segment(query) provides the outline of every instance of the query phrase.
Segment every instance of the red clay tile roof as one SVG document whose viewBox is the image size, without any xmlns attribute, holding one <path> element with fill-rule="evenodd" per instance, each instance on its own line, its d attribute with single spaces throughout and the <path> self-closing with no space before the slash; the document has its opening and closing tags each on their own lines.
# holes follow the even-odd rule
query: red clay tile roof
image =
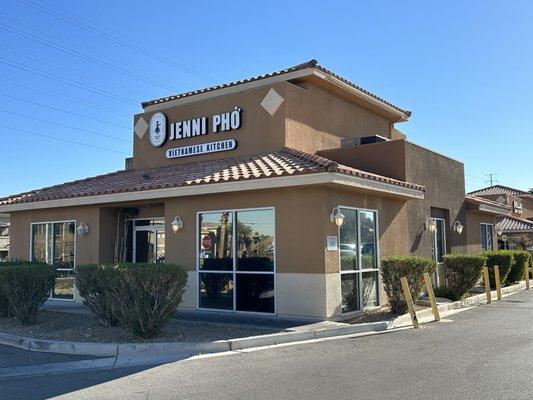
<svg viewBox="0 0 533 400">
<path fill-rule="evenodd" d="M 477 205 L 482 204 L 491 205 L 489 206 L 499 207 L 508 211 L 510 210 L 510 206 L 503 204 L 487 199 L 480 197 L 474 196 L 468 193 L 465 197 L 466 202 Z"/>
<path fill-rule="evenodd" d="M 526 220 L 513 217 L 509 216 L 506 216 L 499 219 L 497 223 L 497 229 L 501 229 L 503 233 L 512 232 L 533 232 L 533 221 Z"/>
<path fill-rule="evenodd" d="M 423 186 L 382 176 L 345 166 L 323 157 L 303 152 L 290 148 L 284 148 L 278 152 L 249 156 L 244 156 L 211 161 L 205 161 L 186 164 L 166 166 L 142 170 L 126 170 L 61 184 L 0 199 L 0 205 L 5 205 L 101 195 L 179 187 L 225 182 L 273 177 L 290 176 L 323 172 L 335 172 L 399 186 L 425 191 Z"/>
<path fill-rule="evenodd" d="M 501 185 L 494 185 L 492 186 L 473 191 L 468 194 L 477 196 L 492 195 L 514 195 L 516 196 L 529 194 L 526 192 L 521 190 L 508 187 Z"/>
<path fill-rule="evenodd" d="M 411 117 L 411 112 L 403 109 L 385 100 L 338 75 L 319 65 L 317 61 L 313 59 L 304 63 L 291 67 L 270 73 L 232 82 L 201 89 L 194 91 L 188 92 L 143 102 L 141 104 L 143 108 L 153 105 L 159 104 L 178 99 L 188 97 L 199 94 L 214 91 L 220 89 L 239 85 L 289 73 L 309 68 L 314 68 L 339 80 L 348 85 L 401 112 L 407 117 Z"/>
</svg>

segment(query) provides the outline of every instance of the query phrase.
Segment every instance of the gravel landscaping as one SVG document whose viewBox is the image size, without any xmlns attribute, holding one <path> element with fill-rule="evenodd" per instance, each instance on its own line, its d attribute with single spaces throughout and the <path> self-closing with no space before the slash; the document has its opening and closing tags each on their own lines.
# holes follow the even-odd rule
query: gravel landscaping
<svg viewBox="0 0 533 400">
<path fill-rule="evenodd" d="M 148 342 L 174 342 L 178 341 L 197 342 L 206 342 L 275 333 L 279 331 L 233 325 L 215 324 L 200 322 L 193 322 L 171 319 L 158 337 L 150 339 L 144 339 L 136 337 L 126 330 L 120 327 L 104 327 L 93 315 L 88 315 L 50 311 L 40 311 L 38 318 L 38 323 L 30 326 L 25 326 L 16 320 L 8 318 L 0 318 L 0 332 L 26 337 L 41 339 L 83 342 L 115 343 Z"/>
</svg>

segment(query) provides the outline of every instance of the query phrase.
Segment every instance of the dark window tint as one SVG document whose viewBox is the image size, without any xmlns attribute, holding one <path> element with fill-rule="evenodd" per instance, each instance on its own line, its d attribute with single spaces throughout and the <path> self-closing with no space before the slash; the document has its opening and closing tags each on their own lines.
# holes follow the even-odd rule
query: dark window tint
<svg viewBox="0 0 533 400">
<path fill-rule="evenodd" d="M 274 274 L 245 274 L 241 273 L 236 276 L 237 283 L 236 300 L 236 309 L 240 311 L 248 311 L 257 312 L 274 313 Z"/>
<path fill-rule="evenodd" d="M 204 273 L 202 271 L 199 275 L 200 279 L 200 307 L 203 308 L 233 310 L 233 274 L 221 273 Z"/>
</svg>

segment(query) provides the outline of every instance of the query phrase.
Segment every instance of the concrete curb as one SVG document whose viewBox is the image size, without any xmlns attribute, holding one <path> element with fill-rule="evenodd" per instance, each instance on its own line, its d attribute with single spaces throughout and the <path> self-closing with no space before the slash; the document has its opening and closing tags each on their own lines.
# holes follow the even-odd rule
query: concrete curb
<svg viewBox="0 0 533 400">
<path fill-rule="evenodd" d="M 442 317 L 449 313 L 463 308 L 465 309 L 478 306 L 486 303 L 486 293 L 475 295 L 461 300 L 438 305 L 438 310 Z M 388 324 L 387 329 L 391 329 L 406 326 L 412 324 L 411 319 L 409 314 L 405 314 L 398 317 Z M 502 297 L 519 292 L 526 288 L 525 281 L 517 284 L 506 287 L 502 287 Z M 417 311 L 417 317 L 420 322 L 427 322 L 428 319 L 433 320 L 433 316 L 431 308 L 421 311 Z M 494 303 L 497 295 L 496 290 L 490 292 Z"/>
<path fill-rule="evenodd" d="M 172 361 L 196 355 L 232 351 L 272 345 L 345 335 L 386 331 L 388 321 L 352 325 L 343 325 L 304 331 L 285 332 L 265 335 L 211 342 L 201 342 L 197 343 L 185 342 L 161 343 L 136 343 L 114 344 L 82 342 L 72 342 L 44 340 L 20 337 L 0 332 L 0 344 L 16 347 L 32 351 L 78 355 L 87 355 L 101 357 L 116 357 L 116 366 L 127 366 Z"/>
</svg>

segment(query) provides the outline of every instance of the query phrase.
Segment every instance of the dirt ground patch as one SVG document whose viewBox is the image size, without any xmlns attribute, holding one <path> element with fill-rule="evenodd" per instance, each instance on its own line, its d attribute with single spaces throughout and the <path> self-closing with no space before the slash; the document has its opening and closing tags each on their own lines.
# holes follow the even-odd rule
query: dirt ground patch
<svg viewBox="0 0 533 400">
<path fill-rule="evenodd" d="M 41 339 L 84 342 L 115 343 L 146 342 L 173 342 L 177 341 L 200 342 L 207 342 L 274 333 L 279 331 L 234 325 L 214 324 L 199 322 L 191 322 L 172 319 L 168 322 L 159 336 L 151 339 L 144 339 L 136 337 L 125 329 L 120 327 L 104 327 L 95 316 L 51 311 L 40 311 L 36 325 L 25 326 L 16 320 L 9 318 L 0 318 L 0 332 L 26 337 Z"/>
</svg>

